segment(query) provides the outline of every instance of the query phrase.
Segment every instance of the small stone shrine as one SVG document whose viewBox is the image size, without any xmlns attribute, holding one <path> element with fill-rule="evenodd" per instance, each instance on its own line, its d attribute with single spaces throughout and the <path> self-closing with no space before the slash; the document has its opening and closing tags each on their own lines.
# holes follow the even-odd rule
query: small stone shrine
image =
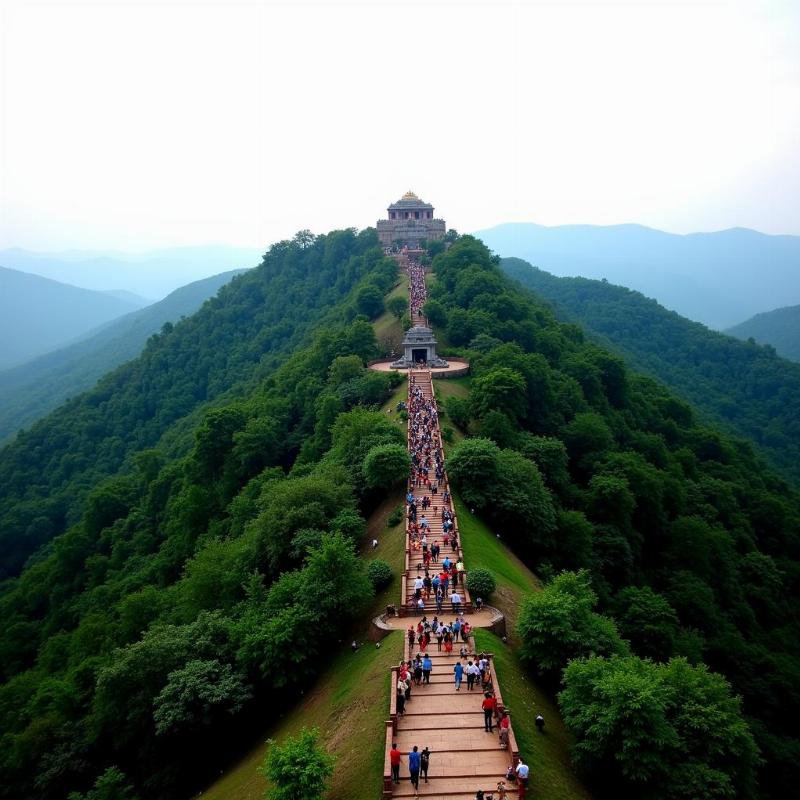
<svg viewBox="0 0 800 800">
<path fill-rule="evenodd" d="M 413 366 L 423 364 L 428 367 L 439 368 L 444 368 L 448 366 L 448 362 L 438 356 L 436 351 L 437 343 L 431 329 L 424 326 L 414 326 L 407 331 L 402 342 L 404 353 L 402 357 L 392 363 L 391 367 L 395 369 L 407 369 Z"/>
</svg>

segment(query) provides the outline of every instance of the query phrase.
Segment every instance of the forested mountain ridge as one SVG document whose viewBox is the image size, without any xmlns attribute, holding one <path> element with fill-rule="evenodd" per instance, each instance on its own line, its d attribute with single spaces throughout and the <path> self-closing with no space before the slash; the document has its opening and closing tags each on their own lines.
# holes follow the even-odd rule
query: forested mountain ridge
<svg viewBox="0 0 800 800">
<path fill-rule="evenodd" d="M 674 234 L 634 224 L 600 226 L 592 225 L 543 226 L 530 223 L 509 223 L 481 231 L 475 234 L 502 257 L 519 257 L 557 276 L 603 279 L 635 289 L 658 300 L 663 306 L 718 330 L 726 328 L 754 314 L 783 304 L 800 302 L 800 236 L 764 234 L 750 229 L 736 228 L 706 233 Z"/>
<path fill-rule="evenodd" d="M 565 720 L 577 737 L 576 757 L 609 794 L 669 798 L 784 796 L 796 785 L 799 744 L 794 725 L 800 701 L 800 626 L 797 615 L 800 571 L 800 495 L 766 467 L 750 446 L 698 421 L 690 406 L 655 381 L 630 373 L 619 357 L 587 340 L 578 325 L 555 323 L 546 303 L 501 273 L 499 263 L 480 242 L 465 237 L 433 262 L 437 278 L 424 311 L 472 363 L 471 398 L 447 401 L 447 416 L 469 435 L 448 459 L 448 475 L 464 501 L 484 515 L 509 544 L 542 576 L 565 570 L 586 570 L 590 578 L 569 572 L 527 603 L 519 614 L 524 657 L 558 689 Z M 726 677 L 743 697 L 743 708 L 765 761 L 756 774 L 756 756 L 730 701 L 720 702 L 720 686 L 702 664 Z M 676 688 L 705 685 L 696 696 Z M 690 679 L 684 659 L 700 668 Z M 652 669 L 645 658 L 664 663 L 664 669 Z M 658 695 L 668 706 L 653 704 Z"/>
<path fill-rule="evenodd" d="M 800 361 L 800 304 L 776 309 L 758 314 L 747 320 L 726 330 L 727 334 L 745 340 L 752 338 L 759 343 L 771 345 L 780 356 L 795 361 Z"/>
<path fill-rule="evenodd" d="M 112 321 L 80 341 L 12 369 L 0 372 L 0 443 L 68 399 L 90 388 L 105 373 L 139 354 L 150 336 L 160 331 L 164 324 L 177 322 L 181 317 L 192 314 L 211 296 L 242 271 L 232 271 L 195 282 L 176 290 L 162 300 Z"/>
<path fill-rule="evenodd" d="M 364 519 L 391 484 L 408 476 L 407 462 L 396 477 L 369 468 L 388 447 L 405 454 L 402 432 L 385 414 L 372 411 L 398 377 L 364 370 L 378 350 L 372 325 L 397 278 L 397 265 L 377 248 L 374 230 L 299 237 L 272 247 L 261 267 L 234 280 L 199 312 L 151 341 L 142 355 L 33 427 L 0 453 L 4 522 L 24 531 L 46 512 L 45 544 L 0 594 L 0 730 L 0 798 L 88 800 L 91 785 L 114 786 L 119 797 L 159 800 L 191 794 L 253 725 L 294 699 L 321 669 L 348 622 L 370 601 L 371 588 L 351 545 L 364 533 Z M 580 662 L 587 646 L 636 678 L 602 685 L 631 687 L 648 735 L 654 720 L 667 726 L 623 753 L 614 739 L 599 763 L 613 780 L 630 781 L 620 759 L 638 758 L 635 775 L 656 799 L 759 797 L 754 731 L 768 768 L 760 772 L 762 797 L 779 796 L 797 783 L 798 625 L 796 616 L 800 518 L 799 495 L 765 467 L 747 446 L 696 422 L 690 407 L 652 380 L 633 375 L 620 359 L 585 339 L 578 326 L 558 323 L 544 303 L 506 277 L 483 244 L 464 236 L 433 260 L 436 277 L 425 312 L 447 342 L 472 362 L 471 398 L 453 397 L 441 412 L 470 436 L 448 458 L 448 471 L 462 498 L 493 523 L 506 542 L 543 574 L 585 569 L 568 592 L 562 578 L 552 615 L 563 631 L 538 669 Z M 666 662 L 655 686 L 645 656 Z M 704 670 L 702 662 L 724 675 L 744 698 L 741 705 L 723 679 Z"/>
<path fill-rule="evenodd" d="M 93 291 L 0 266 L 0 369 L 5 369 L 64 345 L 102 324 L 137 309 L 139 304 L 101 292 Z"/>
<path fill-rule="evenodd" d="M 773 348 L 740 341 L 682 317 L 635 291 L 603 281 L 584 278 L 559 278 L 514 257 L 501 261 L 504 272 L 553 304 L 561 317 L 580 324 L 625 358 L 630 365 L 661 380 L 692 403 L 705 418 L 721 424 L 731 432 L 755 442 L 766 457 L 790 479 L 800 483 L 800 366 L 777 356 Z"/>
<path fill-rule="evenodd" d="M 233 280 L 198 313 L 152 337 L 141 356 L 104 377 L 91 391 L 70 401 L 0 450 L 0 577 L 11 576 L 38 547 L 79 519 L 88 489 L 123 466 L 131 454 L 156 445 L 171 425 L 241 384 L 253 385 L 301 342 L 313 326 L 322 324 L 321 313 L 342 298 L 359 277 L 357 265 L 346 269 L 347 260 L 374 243 L 365 232 L 359 239 L 353 232 L 334 232 L 305 249 L 279 243 L 273 246 L 258 269 Z M 177 449 L 191 447 L 190 430 Z"/>
</svg>

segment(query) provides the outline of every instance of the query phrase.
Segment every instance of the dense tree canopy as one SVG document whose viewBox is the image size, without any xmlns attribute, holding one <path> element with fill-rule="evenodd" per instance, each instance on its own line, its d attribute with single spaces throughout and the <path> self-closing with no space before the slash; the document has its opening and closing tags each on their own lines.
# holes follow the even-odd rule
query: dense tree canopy
<svg viewBox="0 0 800 800">
<path fill-rule="evenodd" d="M 698 422 L 704 417 L 653 380 L 630 373 L 619 357 L 588 341 L 577 325 L 560 323 L 537 297 L 502 277 L 496 260 L 479 241 L 463 236 L 435 260 L 431 300 L 439 303 L 447 341 L 471 362 L 471 395 L 446 401 L 447 416 L 469 437 L 452 449 L 448 465 L 452 482 L 469 505 L 487 516 L 497 532 L 532 566 L 546 575 L 565 569 L 584 569 L 598 602 L 589 609 L 571 593 L 545 591 L 540 599 L 527 601 L 520 616 L 532 665 L 557 681 L 570 659 L 628 642 L 633 654 L 666 663 L 679 655 L 723 674 L 743 699 L 741 711 L 757 740 L 766 764 L 757 777 L 763 796 L 787 794 L 800 778 L 794 755 L 800 748 L 793 722 L 800 710 L 800 674 L 789 665 L 800 659 L 800 628 L 796 615 L 800 546 L 800 497 L 763 463 L 751 445 Z M 781 419 L 782 433 L 788 435 L 793 400 L 761 393 L 775 371 L 755 358 L 747 372 L 756 382 L 735 415 L 751 410 L 761 438 L 775 433 L 767 418 Z M 501 514 L 503 494 L 518 504 L 534 485 L 539 509 L 549 506 L 545 524 L 530 531 Z M 631 322 L 627 307 L 592 306 L 594 293 L 585 297 L 587 313 L 605 314 L 618 329 Z M 661 357 L 667 344 L 651 337 L 640 314 L 634 341 Z M 732 361 L 723 358 L 705 371 L 731 384 Z M 506 453 L 521 457 L 538 469 L 533 480 Z M 703 362 L 710 351 L 696 340 Z M 708 384 L 694 371 L 697 390 Z"/>
<path fill-rule="evenodd" d="M 396 263 L 383 257 L 372 232 L 342 231 L 318 238 L 309 235 L 273 246 L 259 269 L 232 283 L 198 313 L 151 341 L 141 357 L 108 376 L 92 391 L 60 409 L 0 453 L 3 565 L 12 569 L 45 542 L 20 576 L 1 585 L 0 606 L 7 624 L 0 636 L 0 722 L 4 735 L 0 758 L 0 797 L 58 800 L 73 792 L 76 798 L 134 797 L 165 798 L 191 792 L 248 733 L 266 694 L 279 688 L 288 703 L 319 670 L 319 657 L 372 598 L 374 589 L 354 549 L 375 499 L 362 474 L 364 458 L 374 446 L 403 444 L 402 432 L 372 408 L 388 396 L 396 378 L 367 371 L 363 364 L 377 353 L 373 327 L 359 314 L 358 295 L 365 284 L 387 293 L 398 280 Z"/>
</svg>

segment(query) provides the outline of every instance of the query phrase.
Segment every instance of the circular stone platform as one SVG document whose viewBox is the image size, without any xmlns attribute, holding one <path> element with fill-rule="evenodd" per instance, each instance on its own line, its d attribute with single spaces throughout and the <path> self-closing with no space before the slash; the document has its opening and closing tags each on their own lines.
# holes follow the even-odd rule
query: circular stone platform
<svg viewBox="0 0 800 800">
<path fill-rule="evenodd" d="M 467 374 L 469 367 L 469 362 L 465 360 L 447 357 L 448 367 L 431 367 L 430 371 L 435 376 L 448 377 L 446 376 L 455 377 Z M 384 372 L 395 371 L 402 372 L 407 371 L 403 368 L 392 368 L 393 359 L 384 359 L 369 364 L 369 368 L 378 371 Z"/>
</svg>

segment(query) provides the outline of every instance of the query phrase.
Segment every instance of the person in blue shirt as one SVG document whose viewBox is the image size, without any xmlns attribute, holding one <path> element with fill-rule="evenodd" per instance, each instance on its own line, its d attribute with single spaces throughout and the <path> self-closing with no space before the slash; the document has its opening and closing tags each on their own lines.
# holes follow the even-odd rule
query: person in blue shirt
<svg viewBox="0 0 800 800">
<path fill-rule="evenodd" d="M 432 661 L 429 655 L 425 654 L 422 664 L 423 682 L 425 684 L 430 684 L 430 676 L 432 668 Z"/>
<path fill-rule="evenodd" d="M 456 689 L 459 692 L 462 681 L 463 677 L 463 666 L 459 660 L 454 666 L 454 677 Z"/>
<path fill-rule="evenodd" d="M 416 744 L 408 755 L 409 763 L 410 779 L 411 783 L 418 792 L 419 787 L 420 755 Z"/>
</svg>

